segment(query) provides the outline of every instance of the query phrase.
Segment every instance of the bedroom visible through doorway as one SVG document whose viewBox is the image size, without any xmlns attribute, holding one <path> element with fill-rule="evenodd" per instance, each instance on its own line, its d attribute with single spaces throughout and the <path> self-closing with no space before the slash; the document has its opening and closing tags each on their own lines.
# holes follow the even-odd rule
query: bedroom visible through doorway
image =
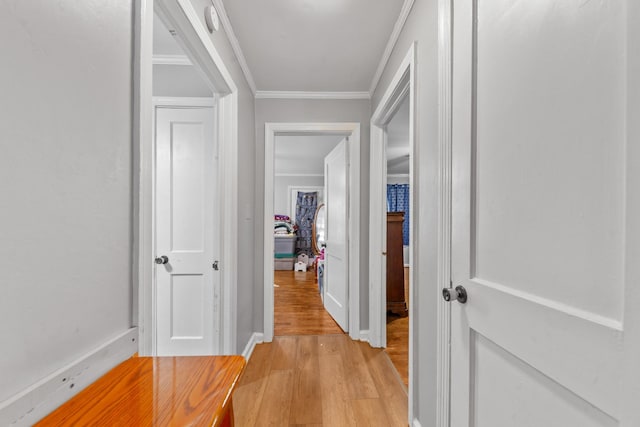
<svg viewBox="0 0 640 427">
<path fill-rule="evenodd" d="M 409 288 L 411 240 L 410 231 L 410 224 L 413 219 L 410 214 L 410 199 L 411 191 L 410 176 L 411 154 L 409 138 L 410 130 L 410 118 L 409 97 L 406 96 L 386 127 L 386 195 L 387 227 L 386 234 L 387 238 L 386 257 L 387 264 L 386 275 L 386 323 L 387 345 L 385 350 L 406 386 L 408 386 L 409 318 Z"/>
<path fill-rule="evenodd" d="M 345 137 L 340 135 L 276 135 L 274 142 L 274 219 L 273 228 L 274 250 L 273 258 L 274 280 L 274 335 L 317 335 L 343 333 L 342 329 L 325 309 L 323 303 L 322 283 L 324 271 L 324 242 L 315 238 L 314 232 L 321 232 L 320 227 L 316 231 L 315 222 L 319 208 L 322 213 L 326 204 L 325 193 L 325 159 Z"/>
</svg>

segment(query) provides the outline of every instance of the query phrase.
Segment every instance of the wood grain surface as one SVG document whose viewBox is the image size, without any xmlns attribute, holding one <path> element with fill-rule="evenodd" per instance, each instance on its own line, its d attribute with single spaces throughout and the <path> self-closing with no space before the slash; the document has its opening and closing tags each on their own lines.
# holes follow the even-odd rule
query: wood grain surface
<svg viewBox="0 0 640 427">
<path fill-rule="evenodd" d="M 407 393 L 384 350 L 371 348 L 367 343 L 353 341 L 345 334 L 336 335 L 275 337 L 273 342 L 257 345 L 247 365 L 246 371 L 239 383 L 234 398 L 236 426 L 242 427 L 265 426 L 391 426 L 407 426 Z"/>
<path fill-rule="evenodd" d="M 245 365 L 243 356 L 194 356 L 190 357 L 136 357 L 129 359 L 117 366 L 38 423 L 37 426 L 210 426 L 232 425 L 232 394 Z"/>
<path fill-rule="evenodd" d="M 386 325 L 387 335 L 387 346 L 385 350 L 389 356 L 404 384 L 408 387 L 408 359 L 409 321 L 411 313 L 407 312 L 408 316 L 399 316 L 393 313 L 387 313 L 387 321 Z M 405 266 L 404 271 L 404 278 L 405 294 L 407 297 L 407 304 L 408 306 L 409 268 Z"/>
<path fill-rule="evenodd" d="M 274 306 L 274 332 L 275 336 L 294 335 L 315 335 L 344 333 L 324 308 L 318 289 L 315 274 L 312 269 L 306 272 L 275 271 Z"/>
</svg>

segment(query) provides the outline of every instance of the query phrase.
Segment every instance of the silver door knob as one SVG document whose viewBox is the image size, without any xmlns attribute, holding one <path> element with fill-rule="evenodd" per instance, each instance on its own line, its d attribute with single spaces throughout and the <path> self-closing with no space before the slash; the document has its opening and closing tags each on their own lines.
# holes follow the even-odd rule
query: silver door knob
<svg viewBox="0 0 640 427">
<path fill-rule="evenodd" d="M 160 265 L 165 264 L 167 264 L 169 261 L 168 257 L 164 255 L 155 258 L 155 263 Z"/>
<path fill-rule="evenodd" d="M 467 303 L 467 292 L 463 286 L 458 286 L 455 288 L 443 288 L 442 292 L 444 300 L 448 302 L 455 300 L 462 304 Z"/>
</svg>

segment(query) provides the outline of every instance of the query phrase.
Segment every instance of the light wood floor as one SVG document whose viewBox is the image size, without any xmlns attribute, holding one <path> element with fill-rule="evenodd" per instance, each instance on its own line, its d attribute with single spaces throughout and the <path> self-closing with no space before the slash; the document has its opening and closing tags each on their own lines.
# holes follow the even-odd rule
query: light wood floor
<svg viewBox="0 0 640 427">
<path fill-rule="evenodd" d="M 387 348 L 385 349 L 402 380 L 404 384 L 408 387 L 408 340 L 409 316 L 401 317 L 387 312 Z M 404 267 L 404 275 L 405 279 L 404 283 L 407 306 L 409 305 L 409 267 Z"/>
<path fill-rule="evenodd" d="M 318 290 L 314 272 L 311 270 L 306 272 L 280 271 L 275 271 L 274 277 L 276 286 L 274 290 L 274 336 L 341 334 L 342 330 L 324 308 Z M 408 387 L 408 317 L 401 318 L 390 313 L 387 317 L 387 346 L 386 351 L 404 384 Z M 405 294 L 408 302 L 408 287 L 409 269 L 405 267 Z"/>
<path fill-rule="evenodd" d="M 371 348 L 367 343 L 353 341 L 345 334 L 337 335 L 276 337 L 273 342 L 257 345 L 234 394 L 235 423 L 238 427 L 267 426 L 407 426 L 407 394 L 384 350 Z"/>
<path fill-rule="evenodd" d="M 366 343 L 353 341 L 340 328 L 325 310 L 318 292 L 314 272 L 275 271 L 274 342 L 257 345 L 234 394 L 235 423 L 239 427 L 270 426 L 407 426 L 407 391 L 389 357 L 397 359 L 395 363 L 402 363 L 401 351 L 393 348 L 397 334 L 390 332 L 391 353 L 372 348 Z"/>
<path fill-rule="evenodd" d="M 314 271 L 305 272 L 283 271 L 275 271 L 274 304 L 274 336 L 339 334 L 343 332 L 330 315 L 325 310 L 319 293 Z"/>
<path fill-rule="evenodd" d="M 409 317 L 400 317 L 396 315 L 387 313 L 387 347 L 385 350 L 397 371 L 404 384 L 408 387 L 408 331 Z"/>
</svg>

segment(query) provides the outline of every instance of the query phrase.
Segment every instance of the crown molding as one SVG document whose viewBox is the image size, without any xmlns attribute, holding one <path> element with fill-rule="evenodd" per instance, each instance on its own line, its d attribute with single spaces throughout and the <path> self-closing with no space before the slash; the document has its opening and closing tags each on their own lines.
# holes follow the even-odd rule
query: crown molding
<svg viewBox="0 0 640 427">
<path fill-rule="evenodd" d="M 402 7 L 399 15 L 382 56 L 379 64 L 371 84 L 369 92 L 369 98 L 372 98 L 375 90 L 377 88 L 378 84 L 395 46 L 411 10 L 415 0 L 405 0 Z"/>
<path fill-rule="evenodd" d="M 370 99 L 370 93 L 365 91 L 324 92 L 300 91 L 257 91 L 255 94 L 256 99 L 291 99 L 324 100 L 357 100 Z"/>
<path fill-rule="evenodd" d="M 222 0 L 211 0 L 218 14 L 230 44 L 246 80 L 251 92 L 255 95 L 257 91 L 254 79 L 245 58 L 237 38 L 234 32 Z"/>
<path fill-rule="evenodd" d="M 193 65 L 189 58 L 185 55 L 180 55 L 158 54 L 153 54 L 152 61 L 153 65 L 170 65 L 189 66 Z"/>
</svg>

